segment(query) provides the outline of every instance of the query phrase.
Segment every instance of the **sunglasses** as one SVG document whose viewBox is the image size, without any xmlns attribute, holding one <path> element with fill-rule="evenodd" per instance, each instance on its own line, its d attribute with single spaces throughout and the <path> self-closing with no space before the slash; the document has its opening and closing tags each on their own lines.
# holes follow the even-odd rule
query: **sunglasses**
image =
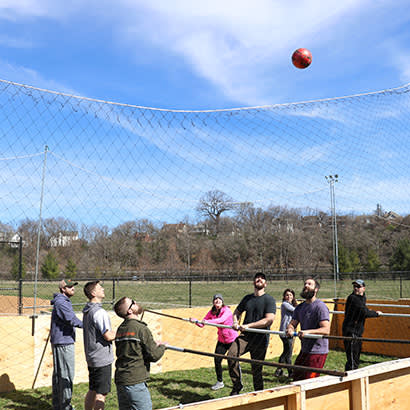
<svg viewBox="0 0 410 410">
<path fill-rule="evenodd" d="M 128 309 L 129 311 L 133 305 L 137 303 L 133 300 L 132 301 Z"/>
<path fill-rule="evenodd" d="M 354 288 L 361 288 L 362 286 L 356 284 L 355 283 Z"/>
</svg>

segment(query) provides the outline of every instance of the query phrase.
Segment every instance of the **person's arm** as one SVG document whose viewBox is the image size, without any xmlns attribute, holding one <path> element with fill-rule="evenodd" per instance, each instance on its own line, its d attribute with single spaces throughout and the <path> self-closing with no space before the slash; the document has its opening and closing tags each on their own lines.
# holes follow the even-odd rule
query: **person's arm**
<svg viewBox="0 0 410 410">
<path fill-rule="evenodd" d="M 108 314 L 105 310 L 101 308 L 95 313 L 94 318 L 97 329 L 100 331 L 104 339 L 109 342 L 115 340 L 116 332 L 111 329 L 111 323 Z"/>
<path fill-rule="evenodd" d="M 232 313 L 228 306 L 227 308 L 226 306 L 222 308 L 220 316 L 216 317 L 212 319 L 209 317 L 205 317 L 203 320 L 204 322 L 218 324 L 229 324 L 225 322 L 227 322 L 231 323 Z"/>
<path fill-rule="evenodd" d="M 159 342 L 155 342 L 152 335 L 151 331 L 146 327 L 142 332 L 140 336 L 142 340 L 141 342 L 144 353 L 144 357 L 148 359 L 151 362 L 155 362 L 159 360 L 163 355 L 165 351 L 166 347 L 166 343 Z"/>
<path fill-rule="evenodd" d="M 364 309 L 366 319 L 367 318 L 371 318 L 378 317 L 382 315 L 382 312 L 380 311 L 376 311 L 368 309 L 365 305 L 365 311 Z"/>
<path fill-rule="evenodd" d="M 299 323 L 296 319 L 292 319 L 290 323 L 288 325 L 286 329 L 286 335 L 289 337 L 293 337 L 296 329 Z"/>
<path fill-rule="evenodd" d="M 107 330 L 103 335 L 104 339 L 107 341 L 111 341 L 115 340 L 116 332 L 112 330 Z"/>
<path fill-rule="evenodd" d="M 328 320 L 323 320 L 319 322 L 319 327 L 315 329 L 308 329 L 300 330 L 297 335 L 301 338 L 306 334 L 326 335 L 329 335 L 330 331 L 330 321 Z"/>
<path fill-rule="evenodd" d="M 286 301 L 285 300 L 282 304 L 283 308 L 287 311 L 286 312 L 292 313 L 295 309 L 295 307 L 288 302 Z"/>
<path fill-rule="evenodd" d="M 83 324 L 81 320 L 77 318 L 77 317 L 74 312 L 72 306 L 68 304 L 68 301 L 66 304 L 62 303 L 59 305 L 58 310 L 58 316 L 64 321 L 74 327 L 82 328 Z"/>
<path fill-rule="evenodd" d="M 273 322 L 275 317 L 275 313 L 266 313 L 264 318 L 261 319 L 255 322 L 251 322 L 251 323 L 244 325 L 239 326 L 239 330 L 244 330 L 250 328 L 260 329 L 265 328 L 265 329 L 269 327 Z"/>
<path fill-rule="evenodd" d="M 243 312 L 241 312 L 236 308 L 233 314 L 233 324 L 232 328 L 236 330 L 239 330 L 239 324 L 241 316 Z"/>
</svg>

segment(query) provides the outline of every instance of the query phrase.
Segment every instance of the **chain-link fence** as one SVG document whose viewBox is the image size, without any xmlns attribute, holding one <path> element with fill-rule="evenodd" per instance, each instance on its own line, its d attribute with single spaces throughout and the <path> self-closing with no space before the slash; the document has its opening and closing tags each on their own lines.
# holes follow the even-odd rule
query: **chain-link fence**
<svg viewBox="0 0 410 410">
<path fill-rule="evenodd" d="M 227 304 L 233 305 L 237 304 L 242 296 L 252 292 L 252 274 L 232 275 L 226 274 L 221 276 L 216 274 L 176 276 L 156 274 L 147 272 L 143 273 L 139 272 L 127 278 L 103 278 L 102 282 L 105 289 L 105 304 L 108 309 L 121 297 L 126 295 L 138 301 L 147 308 L 167 308 L 201 306 L 211 305 L 212 297 L 215 293 L 222 293 Z M 324 299 L 335 298 L 346 298 L 352 291 L 352 280 L 360 278 L 366 282 L 366 294 L 368 299 L 377 299 L 394 300 L 410 298 L 410 272 L 391 272 L 367 273 L 360 272 L 356 273 L 341 274 L 339 280 L 335 281 L 331 273 L 314 276 L 319 280 L 321 286 L 319 297 Z M 38 313 L 50 309 L 50 301 L 55 293 L 59 293 L 58 280 L 38 281 L 35 294 L 35 283 L 31 280 L 0 281 L 1 297 L 1 313 L 20 313 L 27 314 Z M 267 274 L 268 282 L 267 292 L 274 296 L 277 302 L 281 302 L 284 289 L 289 288 L 294 289 L 297 295 L 302 288 L 303 282 L 310 275 L 271 275 Z M 72 298 L 72 302 L 76 310 L 81 310 L 87 300 L 82 290 L 86 282 L 96 279 L 79 279 L 75 294 Z"/>
</svg>

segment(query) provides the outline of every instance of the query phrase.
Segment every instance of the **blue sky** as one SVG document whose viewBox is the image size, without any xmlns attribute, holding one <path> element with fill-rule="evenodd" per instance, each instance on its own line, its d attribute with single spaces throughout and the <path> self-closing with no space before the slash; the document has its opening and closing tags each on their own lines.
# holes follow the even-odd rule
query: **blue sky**
<svg viewBox="0 0 410 410">
<path fill-rule="evenodd" d="M 410 145 L 407 133 L 410 109 L 406 92 L 396 98 L 388 93 L 379 98 L 368 97 L 227 113 L 164 113 L 78 100 L 37 92 L 24 92 L 10 101 L 11 90 L 5 86 L 0 97 L 0 131 L 6 138 L 0 138 L 0 223 L 9 218 L 15 223 L 25 217 L 37 218 L 43 154 L 8 161 L 2 159 L 40 154 L 46 145 L 50 145 L 44 217 L 62 216 L 82 222 L 116 224 L 128 219 L 148 218 L 157 221 L 178 222 L 186 217 L 197 218 L 194 210 L 200 196 L 212 189 L 221 190 L 238 202 L 251 202 L 261 206 L 310 207 L 329 211 L 329 188 L 324 176 L 337 173 L 341 176 L 337 191 L 337 211 L 344 213 L 373 212 L 378 202 L 387 210 L 409 214 Z M 0 79 L 80 96 L 141 106 L 183 110 L 201 110 L 268 105 L 330 98 L 393 88 L 410 83 L 410 3 L 406 1 L 220 1 L 144 1 L 132 0 L 100 1 L 0 0 Z M 291 65 L 291 53 L 300 46 L 310 49 L 313 55 L 312 65 L 303 71 Z"/>
<path fill-rule="evenodd" d="M 353 0 L 303 1 L 212 1 L 200 2 L 187 0 L 159 1 L 118 0 L 114 1 L 74 0 L 69 2 L 56 0 L 1 0 L 0 5 L 0 78 L 60 91 L 101 99 L 154 107 L 192 109 L 222 108 L 271 104 L 340 96 L 394 87 L 410 82 L 410 3 L 406 1 L 357 1 Z M 289 63 L 292 51 L 300 47 L 311 49 L 314 63 L 308 69 L 298 70 Z"/>
</svg>

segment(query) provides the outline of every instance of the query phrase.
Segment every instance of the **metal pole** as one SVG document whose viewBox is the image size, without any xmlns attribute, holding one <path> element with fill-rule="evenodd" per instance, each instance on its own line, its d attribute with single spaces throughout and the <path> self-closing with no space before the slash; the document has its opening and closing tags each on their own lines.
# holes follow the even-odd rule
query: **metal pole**
<svg viewBox="0 0 410 410">
<path fill-rule="evenodd" d="M 332 237 L 333 259 L 334 281 L 334 297 L 337 298 L 337 281 L 339 278 L 339 271 L 338 248 L 338 243 L 337 230 L 336 215 L 335 198 L 334 183 L 339 181 L 337 173 L 336 175 L 330 175 L 325 177 L 329 184 L 330 194 L 331 209 L 332 223 Z"/>
<path fill-rule="evenodd" d="M 22 294 L 22 238 L 20 235 L 19 244 L 19 300 L 18 311 L 20 316 L 22 314 L 22 310 L 23 302 L 22 304 L 23 299 Z"/>
<path fill-rule="evenodd" d="M 32 318 L 33 322 L 32 327 L 32 334 L 34 337 L 35 326 L 36 310 L 37 288 L 38 274 L 39 262 L 40 242 L 42 222 L 42 212 L 44 192 L 45 173 L 46 167 L 47 155 L 48 149 L 48 145 L 45 146 L 44 155 L 43 166 L 41 187 L 41 191 L 39 212 L 38 229 L 37 240 L 36 257 L 35 270 L 34 293 L 33 313 Z"/>
</svg>

